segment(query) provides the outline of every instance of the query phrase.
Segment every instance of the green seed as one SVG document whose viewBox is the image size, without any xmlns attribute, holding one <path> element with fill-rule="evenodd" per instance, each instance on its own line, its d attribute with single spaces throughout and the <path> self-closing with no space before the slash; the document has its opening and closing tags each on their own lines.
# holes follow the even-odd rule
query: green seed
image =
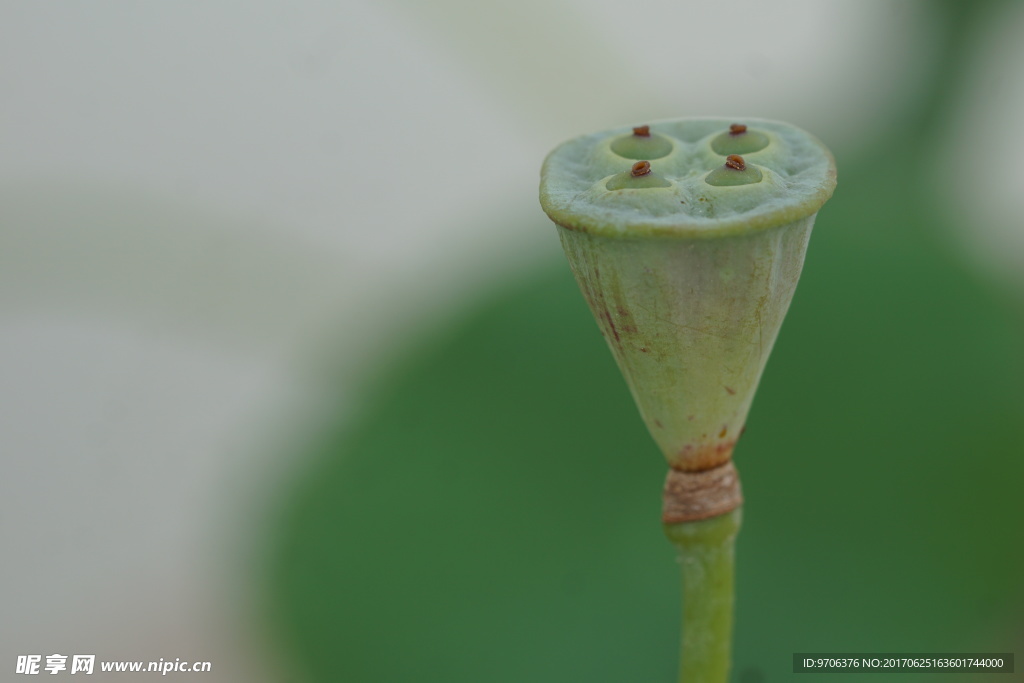
<svg viewBox="0 0 1024 683">
<path fill-rule="evenodd" d="M 672 186 L 670 182 L 652 170 L 649 161 L 644 160 L 635 162 L 630 170 L 615 175 L 607 182 L 606 188 L 610 190 L 657 188 L 663 188 Z"/>
<path fill-rule="evenodd" d="M 759 151 L 767 147 L 770 141 L 767 136 L 760 132 L 748 130 L 746 126 L 741 124 L 731 124 L 729 132 L 723 132 L 712 140 L 711 145 L 714 152 L 721 155 L 748 154 Z"/>
<path fill-rule="evenodd" d="M 713 186 L 737 186 L 757 183 L 762 180 L 762 173 L 757 167 L 747 166 L 743 158 L 735 153 L 728 156 L 724 165 L 710 172 L 705 178 L 705 182 Z"/>
<path fill-rule="evenodd" d="M 633 133 L 622 136 L 614 140 L 611 144 L 611 150 L 618 155 L 629 159 L 640 160 L 658 159 L 666 156 L 673 151 L 673 143 L 666 137 L 656 134 L 651 134 L 649 127 L 645 125 L 633 128 Z"/>
</svg>

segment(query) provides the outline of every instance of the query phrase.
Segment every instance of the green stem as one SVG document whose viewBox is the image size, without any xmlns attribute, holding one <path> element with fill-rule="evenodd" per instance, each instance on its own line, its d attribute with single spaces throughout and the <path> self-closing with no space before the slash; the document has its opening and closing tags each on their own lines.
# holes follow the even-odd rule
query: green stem
<svg viewBox="0 0 1024 683">
<path fill-rule="evenodd" d="M 679 683 L 727 683 L 730 669 L 734 595 L 734 547 L 741 520 L 741 508 L 728 513 L 704 520 L 665 525 L 666 536 L 678 547 L 683 581 L 683 610 Z"/>
</svg>

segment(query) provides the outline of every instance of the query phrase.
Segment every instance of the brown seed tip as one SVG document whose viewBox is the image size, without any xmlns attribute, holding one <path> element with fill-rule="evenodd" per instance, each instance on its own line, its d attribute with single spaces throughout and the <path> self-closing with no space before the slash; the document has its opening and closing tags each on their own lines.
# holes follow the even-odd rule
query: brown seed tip
<svg viewBox="0 0 1024 683">
<path fill-rule="evenodd" d="M 646 137 L 650 137 L 650 129 L 648 125 L 644 125 L 633 128 L 633 133 L 635 136 Z"/>
<path fill-rule="evenodd" d="M 730 125 L 729 132 L 731 136 L 736 136 L 740 135 L 747 132 L 747 126 L 742 124 L 734 124 L 736 123 Z"/>
<path fill-rule="evenodd" d="M 634 177 L 640 177 L 649 174 L 651 171 L 651 164 L 647 161 L 638 161 L 631 167 L 631 175 Z"/>
<path fill-rule="evenodd" d="M 739 155 L 734 154 L 727 156 L 725 164 L 726 167 L 734 170 L 741 171 L 746 170 L 746 165 L 744 159 Z"/>
</svg>

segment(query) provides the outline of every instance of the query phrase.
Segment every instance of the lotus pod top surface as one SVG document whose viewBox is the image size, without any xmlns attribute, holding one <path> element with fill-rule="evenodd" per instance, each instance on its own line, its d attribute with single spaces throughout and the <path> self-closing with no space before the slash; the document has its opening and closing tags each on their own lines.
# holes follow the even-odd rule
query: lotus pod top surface
<svg viewBox="0 0 1024 683">
<path fill-rule="evenodd" d="M 686 118 L 657 122 L 634 129 L 623 127 L 579 137 L 560 145 L 546 159 L 542 170 L 541 205 L 552 220 L 567 229 L 608 237 L 654 236 L 688 238 L 723 236 L 785 224 L 814 214 L 833 193 L 836 181 L 835 163 L 830 153 L 815 137 L 787 123 L 756 119 Z M 747 178 L 739 178 L 740 170 L 727 168 L 728 155 L 740 155 Z M 633 164 L 640 161 L 650 162 L 649 171 L 640 176 L 630 174 Z"/>
</svg>

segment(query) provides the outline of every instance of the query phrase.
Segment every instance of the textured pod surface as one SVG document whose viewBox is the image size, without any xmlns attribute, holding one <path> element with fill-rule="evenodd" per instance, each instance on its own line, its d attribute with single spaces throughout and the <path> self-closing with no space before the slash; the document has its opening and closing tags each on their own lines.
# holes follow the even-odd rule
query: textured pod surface
<svg viewBox="0 0 1024 683">
<path fill-rule="evenodd" d="M 672 467 L 692 471 L 711 468 L 727 461 L 743 428 L 755 390 L 796 288 L 814 216 L 775 228 L 713 240 L 616 239 L 559 228 L 563 247 L 580 287 L 632 393 L 646 425 Z"/>
<path fill-rule="evenodd" d="M 569 229 L 607 236 L 652 235 L 687 238 L 720 236 L 780 225 L 814 214 L 833 193 L 836 179 L 835 164 L 829 151 L 813 136 L 793 126 L 780 122 L 746 119 L 742 123 L 748 126 L 745 135 L 760 135 L 768 140 L 768 145 L 744 156 L 745 164 L 761 172 L 761 181 L 736 187 L 708 185 L 707 176 L 724 165 L 727 155 L 716 153 L 713 142 L 733 125 L 733 119 L 680 119 L 650 124 L 650 134 L 672 142 L 672 151 L 657 159 L 649 159 L 653 171 L 668 180 L 668 187 L 608 190 L 608 181 L 617 174 L 628 171 L 635 158 L 615 153 L 616 143 L 631 135 L 631 128 L 618 128 L 573 139 L 556 148 L 546 159 L 542 171 L 540 198 L 543 209 L 555 223 Z"/>
</svg>

